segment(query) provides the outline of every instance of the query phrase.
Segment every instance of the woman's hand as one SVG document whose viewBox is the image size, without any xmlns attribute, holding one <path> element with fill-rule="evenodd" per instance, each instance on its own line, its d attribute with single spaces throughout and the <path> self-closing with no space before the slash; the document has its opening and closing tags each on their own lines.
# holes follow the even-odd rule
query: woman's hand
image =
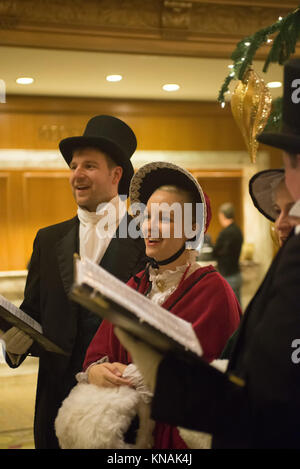
<svg viewBox="0 0 300 469">
<path fill-rule="evenodd" d="M 131 382 L 127 379 L 121 377 L 127 365 L 118 362 L 110 363 L 106 363 L 94 365 L 88 370 L 88 381 L 90 384 L 94 384 L 100 387 L 116 387 L 124 385 L 132 386 Z"/>
<path fill-rule="evenodd" d="M 140 340 L 133 336 L 129 333 L 120 328 L 116 327 L 114 330 L 115 335 L 116 335 L 121 343 L 129 352 L 133 360 L 134 365 L 135 364 L 142 375 L 145 383 L 153 393 L 155 388 L 157 371 L 160 363 L 163 359 L 163 355 L 153 348 Z"/>
</svg>

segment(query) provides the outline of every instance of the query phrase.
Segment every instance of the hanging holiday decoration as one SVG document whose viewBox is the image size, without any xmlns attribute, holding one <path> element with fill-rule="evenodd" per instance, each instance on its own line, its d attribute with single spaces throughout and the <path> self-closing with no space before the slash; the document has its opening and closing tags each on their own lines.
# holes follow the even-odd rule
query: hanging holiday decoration
<svg viewBox="0 0 300 469">
<path fill-rule="evenodd" d="M 283 18 L 279 17 L 277 22 L 268 27 L 260 30 L 251 36 L 246 37 L 238 43 L 234 51 L 231 56 L 233 62 L 231 66 L 230 72 L 225 79 L 218 96 L 218 100 L 223 108 L 225 105 L 225 95 L 228 91 L 229 86 L 232 80 L 242 80 L 248 68 L 251 66 L 258 48 L 268 43 L 273 43 L 264 65 L 263 72 L 266 72 L 271 62 L 283 65 L 295 51 L 296 44 L 300 37 L 300 6 Z"/>
<path fill-rule="evenodd" d="M 272 102 L 271 94 L 264 82 L 253 69 L 248 69 L 244 75 L 243 80 L 239 81 L 235 89 L 231 98 L 231 107 L 233 116 L 242 134 L 248 150 L 252 162 L 256 162 L 256 156 L 258 147 L 258 143 L 255 136 L 264 129 L 270 114 Z"/>
</svg>

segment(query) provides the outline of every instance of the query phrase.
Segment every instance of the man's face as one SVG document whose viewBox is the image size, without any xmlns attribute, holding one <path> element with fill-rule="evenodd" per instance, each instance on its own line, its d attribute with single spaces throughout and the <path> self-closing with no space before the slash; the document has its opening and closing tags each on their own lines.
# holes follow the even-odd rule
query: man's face
<svg viewBox="0 0 300 469">
<path fill-rule="evenodd" d="M 285 179 L 286 185 L 294 201 L 300 200 L 300 154 L 297 155 L 296 166 L 294 167 L 292 166 L 290 156 L 285 152 L 283 152 L 283 160 L 285 168 Z"/>
<path fill-rule="evenodd" d="M 119 165 L 109 169 L 106 157 L 100 150 L 90 148 L 86 148 L 74 151 L 70 166 L 71 171 L 70 182 L 74 198 L 76 202 L 81 208 L 85 208 L 89 211 L 96 211 L 98 205 L 109 201 L 118 194 L 118 184 L 122 174 L 122 169 Z"/>
</svg>

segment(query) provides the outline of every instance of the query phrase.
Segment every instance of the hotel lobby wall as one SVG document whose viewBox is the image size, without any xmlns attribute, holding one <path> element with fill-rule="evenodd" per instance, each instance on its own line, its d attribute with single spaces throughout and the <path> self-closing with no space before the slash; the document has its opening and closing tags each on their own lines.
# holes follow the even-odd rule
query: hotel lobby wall
<svg viewBox="0 0 300 469">
<path fill-rule="evenodd" d="M 6 103 L 0 103 L 0 148 L 31 149 L 57 149 L 58 142 L 65 137 L 82 133 L 89 118 L 98 114 L 111 114 L 127 121 L 133 128 L 137 136 L 139 150 L 236 151 L 245 151 L 245 145 L 240 132 L 232 117 L 229 104 L 223 110 L 218 103 L 214 102 L 125 100 L 65 98 L 56 97 L 16 96 L 7 95 Z M 280 152 L 269 148 L 272 166 L 276 167 L 281 164 Z"/>
<path fill-rule="evenodd" d="M 179 163 L 196 172 L 209 169 L 211 158 L 195 157 L 192 163 L 187 155 L 192 152 L 206 154 L 214 153 L 215 157 L 208 180 L 212 185 L 217 173 L 219 186 L 222 187 L 222 177 L 228 177 L 228 158 L 221 155 L 245 151 L 245 145 L 228 108 L 222 110 L 218 104 L 192 102 L 99 100 L 62 98 L 7 96 L 7 104 L 0 104 L 0 154 L 8 154 L 4 165 L 0 160 L 0 213 L 1 217 L 0 236 L 0 270 L 21 270 L 26 268 L 31 253 L 34 236 L 38 228 L 73 216 L 76 212 L 76 207 L 72 197 L 68 182 L 68 169 L 57 153 L 59 164 L 45 164 L 41 161 L 36 165 L 33 159 L 23 159 L 23 165 L 19 166 L 9 159 L 14 150 L 27 150 L 26 155 L 52 150 L 56 152 L 58 143 L 63 137 L 82 134 L 87 120 L 92 116 L 98 114 L 112 114 L 124 119 L 134 128 L 138 141 L 138 150 L 145 153 L 153 151 L 180 152 Z M 270 152 L 270 165 L 277 167 L 280 159 L 277 154 Z M 234 177 L 242 178 L 242 170 L 240 165 L 240 174 Z M 241 193 L 235 196 L 242 201 L 243 197 Z M 224 188 L 224 200 L 228 196 Z M 214 232 L 219 227 L 215 223 Z M 237 188 L 242 185 L 237 181 Z M 243 222 L 241 213 L 239 221 Z"/>
</svg>

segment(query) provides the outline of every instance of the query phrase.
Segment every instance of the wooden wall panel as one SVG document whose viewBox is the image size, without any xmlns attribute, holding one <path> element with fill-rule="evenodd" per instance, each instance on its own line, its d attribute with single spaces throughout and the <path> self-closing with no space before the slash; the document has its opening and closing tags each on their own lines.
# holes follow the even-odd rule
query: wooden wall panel
<svg viewBox="0 0 300 469">
<path fill-rule="evenodd" d="M 0 173 L 0 198 L 1 202 L 0 209 L 1 222 L 0 229 L 0 270 L 21 270 L 26 269 L 31 255 L 33 242 L 37 232 L 40 228 L 63 221 L 72 217 L 76 214 L 77 207 L 74 201 L 69 183 L 69 170 L 64 171 L 50 170 L 11 170 Z M 236 219 L 239 226 L 243 227 L 242 198 L 241 185 L 242 175 L 241 171 L 222 171 L 192 171 L 195 177 L 197 177 L 201 185 L 210 197 L 213 217 L 208 231 L 214 242 L 221 228 L 217 215 L 219 206 L 226 201 L 232 202 L 236 209 Z"/>
<path fill-rule="evenodd" d="M 8 205 L 9 197 L 9 173 L 2 173 L 0 176 L 0 230 L 0 262 L 4 269 L 9 269 L 9 203 Z"/>
<path fill-rule="evenodd" d="M 244 150 L 244 142 L 229 111 L 221 109 L 220 105 L 215 103 L 173 102 L 164 101 L 158 102 L 133 101 L 128 103 L 121 102 L 119 107 L 109 100 L 95 100 L 99 105 L 95 107 L 87 100 L 62 100 L 54 98 L 51 107 L 48 98 L 26 102 L 24 97 L 20 98 L 20 107 L 16 98 L 8 96 L 5 106 L 0 107 L 0 131 L 2 148 L 43 149 L 57 149 L 59 141 L 63 138 L 75 135 L 81 135 L 89 119 L 95 114 L 110 114 L 125 120 L 135 131 L 137 138 L 139 150 Z M 73 112 L 75 101 L 81 112 Z M 44 108 L 43 112 L 38 110 L 39 106 Z"/>
<path fill-rule="evenodd" d="M 40 228 L 66 220 L 73 217 L 76 213 L 77 208 L 72 195 L 69 182 L 69 171 L 31 171 L 23 173 L 23 196 L 24 204 L 25 224 L 24 228 L 25 232 L 25 257 L 29 260 L 31 254 L 33 241 L 36 234 Z"/>
<path fill-rule="evenodd" d="M 21 187 L 20 171 L 6 171 L 0 173 L 0 177 L 1 191 L 0 195 L 1 213 L 1 243 L 0 270 L 23 270 L 25 267 L 25 261 L 24 250 L 25 246 L 24 239 L 24 208 Z"/>
<path fill-rule="evenodd" d="M 218 210 L 221 204 L 228 202 L 232 203 L 235 208 L 236 222 L 241 229 L 243 229 L 243 217 L 242 194 L 242 174 L 238 171 L 234 172 L 232 171 L 227 173 L 224 171 L 217 173 L 208 175 L 204 173 L 200 174 L 194 173 L 200 185 L 210 198 L 212 217 L 208 232 L 211 237 L 213 242 L 215 242 L 218 234 L 223 229 L 218 220 Z"/>
<path fill-rule="evenodd" d="M 0 148 L 41 149 L 58 149 L 58 144 L 61 139 L 70 136 L 81 135 L 84 130 L 86 124 L 91 117 L 98 114 L 110 114 L 125 120 L 135 131 L 138 142 L 138 150 L 234 151 L 245 151 L 246 147 L 241 134 L 233 119 L 229 106 L 222 109 L 218 103 L 214 102 L 134 100 L 91 99 L 26 96 L 16 96 L 8 95 L 6 105 L 0 105 Z M 281 151 L 261 145 L 260 150 L 269 151 L 271 158 L 271 167 L 278 167 L 282 166 Z"/>
<path fill-rule="evenodd" d="M 73 198 L 69 183 L 69 171 L 41 170 L 34 171 L 12 170 L 0 171 L 0 215 L 1 219 L 0 230 L 0 271 L 11 270 L 26 270 L 32 251 L 33 241 L 38 230 L 43 227 L 48 226 L 73 217 L 76 213 L 77 208 Z"/>
</svg>

